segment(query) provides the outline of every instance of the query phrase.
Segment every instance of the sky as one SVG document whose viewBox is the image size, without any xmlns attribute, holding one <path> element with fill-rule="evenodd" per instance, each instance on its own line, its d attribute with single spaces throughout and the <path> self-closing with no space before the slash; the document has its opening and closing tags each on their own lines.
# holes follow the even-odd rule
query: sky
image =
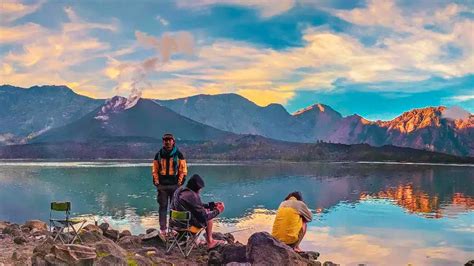
<svg viewBox="0 0 474 266">
<path fill-rule="evenodd" d="M 422 0 L 417 1 L 333 0 L 187 0 L 165 1 L 137 0 L 132 2 L 125 0 L 87 1 L 1 0 L 0 5 L 0 83 L 24 87 L 39 85 L 67 85 L 79 94 L 95 98 L 109 98 L 115 95 L 141 94 L 145 98 L 170 99 L 202 94 L 237 93 L 262 106 L 279 102 L 291 113 L 316 103 L 324 103 L 345 115 L 356 113 L 368 119 L 391 119 L 407 110 L 432 106 L 457 106 L 474 113 L 474 1 Z"/>
</svg>

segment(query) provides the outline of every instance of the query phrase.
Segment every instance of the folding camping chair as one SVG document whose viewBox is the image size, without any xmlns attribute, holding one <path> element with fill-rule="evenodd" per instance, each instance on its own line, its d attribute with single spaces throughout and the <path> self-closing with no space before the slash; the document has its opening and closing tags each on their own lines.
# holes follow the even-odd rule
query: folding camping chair
<svg viewBox="0 0 474 266">
<path fill-rule="evenodd" d="M 201 234 L 206 228 L 199 228 L 196 232 L 190 224 L 191 217 L 191 213 L 188 211 L 182 211 L 170 210 L 170 218 L 168 236 L 166 244 L 166 254 L 169 254 L 174 247 L 177 246 L 183 256 L 187 258 L 193 249 L 197 244 L 196 242 Z M 173 230 L 177 232 L 176 234 L 173 234 Z"/>
<path fill-rule="evenodd" d="M 71 202 L 52 202 L 50 210 L 50 229 L 54 237 L 53 241 L 56 241 L 57 238 L 59 238 L 63 244 L 69 244 L 74 243 L 77 237 L 81 243 L 83 242 L 78 234 L 84 225 L 86 221 L 85 219 L 71 218 L 70 215 L 71 206 Z M 53 216 L 53 212 L 64 212 L 64 219 L 58 219 L 56 218 L 58 215 Z M 74 237 L 69 241 L 67 241 L 66 234 L 70 234 Z M 77 229 L 73 226 L 79 224 L 79 229 L 75 230 Z"/>
</svg>

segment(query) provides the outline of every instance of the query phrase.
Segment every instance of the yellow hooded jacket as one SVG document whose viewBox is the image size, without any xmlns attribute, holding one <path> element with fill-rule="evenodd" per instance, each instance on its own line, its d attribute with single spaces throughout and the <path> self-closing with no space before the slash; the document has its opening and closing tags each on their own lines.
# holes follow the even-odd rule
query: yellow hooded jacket
<svg viewBox="0 0 474 266">
<path fill-rule="evenodd" d="M 302 228 L 304 222 L 308 222 L 312 221 L 312 215 L 310 211 L 306 205 L 303 201 L 298 201 L 295 197 L 291 197 L 287 200 L 283 201 L 280 205 L 278 209 L 273 226 L 272 233 L 273 237 L 284 243 L 289 245 L 294 243 L 298 241 L 298 237 L 299 233 Z"/>
</svg>

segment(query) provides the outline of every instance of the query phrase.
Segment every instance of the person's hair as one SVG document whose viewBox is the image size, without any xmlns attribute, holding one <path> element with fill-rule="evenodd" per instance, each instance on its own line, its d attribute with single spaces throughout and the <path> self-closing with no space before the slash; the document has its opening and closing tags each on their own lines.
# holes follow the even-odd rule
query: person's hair
<svg viewBox="0 0 474 266">
<path fill-rule="evenodd" d="M 292 197 L 294 197 L 299 201 L 303 201 L 303 198 L 301 192 L 297 191 L 295 191 L 290 193 L 286 196 L 285 200 L 287 200 Z"/>
<path fill-rule="evenodd" d="M 170 139 L 175 140 L 173 135 L 170 133 L 165 133 L 162 138 L 163 140 L 168 139 Z"/>
</svg>

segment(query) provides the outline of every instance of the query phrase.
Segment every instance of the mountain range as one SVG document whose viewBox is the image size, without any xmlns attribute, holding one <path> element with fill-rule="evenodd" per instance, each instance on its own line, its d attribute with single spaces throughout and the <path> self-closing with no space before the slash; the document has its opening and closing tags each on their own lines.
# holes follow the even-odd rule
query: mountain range
<svg viewBox="0 0 474 266">
<path fill-rule="evenodd" d="M 324 142 L 347 144 L 359 144 L 364 143 L 374 146 L 391 145 L 446 153 L 463 156 L 474 156 L 474 115 L 461 119 L 449 119 L 445 117 L 446 107 L 431 107 L 411 110 L 390 121 L 369 121 L 357 115 L 353 115 L 345 117 L 327 105 L 315 104 L 292 114 L 288 113 L 282 105 L 274 104 L 262 107 L 237 94 L 199 95 L 171 100 L 136 99 L 132 102 L 128 98 L 117 97 L 107 100 L 99 100 L 82 96 L 63 86 L 37 86 L 27 89 L 5 85 L 0 87 L 0 143 L 7 144 L 108 141 L 115 140 L 144 140 L 157 141 L 164 132 L 173 132 L 181 141 L 207 141 L 211 140 L 232 141 L 241 138 L 243 134 L 260 135 L 267 138 L 289 142 L 311 143 Z"/>
</svg>

